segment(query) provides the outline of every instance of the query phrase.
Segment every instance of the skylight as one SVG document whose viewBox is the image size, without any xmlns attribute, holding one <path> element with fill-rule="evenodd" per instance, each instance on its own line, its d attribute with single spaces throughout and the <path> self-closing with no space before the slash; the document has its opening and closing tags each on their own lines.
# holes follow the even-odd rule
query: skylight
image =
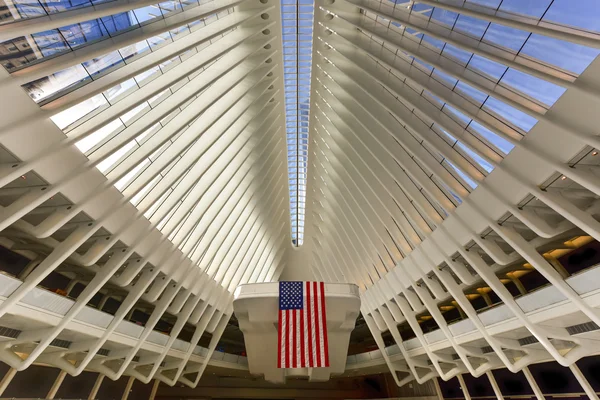
<svg viewBox="0 0 600 400">
<path fill-rule="evenodd" d="M 282 35 L 283 43 L 286 119 L 286 132 L 287 138 L 291 229 L 292 243 L 297 246 L 303 243 L 306 195 L 309 117 L 310 105 L 310 86 L 312 55 L 313 21 L 314 5 L 312 0 L 282 0 Z"/>
</svg>

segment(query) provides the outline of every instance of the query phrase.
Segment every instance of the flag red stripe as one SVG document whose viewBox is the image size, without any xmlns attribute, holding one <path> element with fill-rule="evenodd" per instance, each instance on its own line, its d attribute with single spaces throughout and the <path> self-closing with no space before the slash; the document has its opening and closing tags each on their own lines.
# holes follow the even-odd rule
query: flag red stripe
<svg viewBox="0 0 600 400">
<path fill-rule="evenodd" d="M 289 358 L 288 362 L 286 366 L 287 368 L 291 368 L 292 367 L 293 355 L 293 310 L 287 310 L 288 316 L 288 333 L 287 340 L 288 338 L 287 345 L 286 350 L 287 350 L 289 357 Z"/>
<path fill-rule="evenodd" d="M 325 367 L 329 367 L 328 341 L 327 329 L 326 320 L 325 295 L 324 290 L 324 282 L 320 282 L 321 296 L 321 305 L 322 315 L 323 327 L 324 349 Z"/>
<path fill-rule="evenodd" d="M 286 369 L 290 364 L 290 356 L 289 341 L 289 337 L 290 317 L 290 310 L 286 310 L 286 320 L 287 324 L 286 335 L 286 350 L 285 354 L 286 358 L 285 365 Z"/>
<path fill-rule="evenodd" d="M 304 324 L 304 309 L 300 310 L 300 327 L 301 337 L 300 341 L 301 353 L 301 361 L 300 365 L 302 368 L 306 367 L 305 350 L 305 342 L 304 338 L 306 334 Z"/>
<path fill-rule="evenodd" d="M 279 310 L 277 354 L 278 358 L 277 363 L 278 368 L 321 367 L 330 367 L 327 327 L 325 291 L 324 282 L 302 282 L 304 290 L 301 309 Z"/>
<path fill-rule="evenodd" d="M 293 353 L 292 367 L 297 369 L 297 337 L 296 322 L 297 324 L 296 317 L 296 310 L 291 310 L 292 317 L 293 321 L 292 327 L 293 335 L 293 345 L 292 349 L 290 349 Z"/>
<path fill-rule="evenodd" d="M 314 346 L 312 338 L 312 325 L 311 321 L 312 315 L 312 303 L 310 286 L 310 282 L 306 282 L 306 288 L 307 292 L 306 293 L 307 306 L 308 320 L 307 318 L 308 324 L 308 340 L 309 346 L 308 350 L 309 356 L 309 362 L 308 367 L 314 367 L 313 352 L 313 346 Z"/>
<path fill-rule="evenodd" d="M 320 328 L 320 316 L 318 312 L 318 307 L 317 300 L 318 302 L 317 293 L 317 282 L 313 282 L 313 291 L 314 289 L 313 298 L 313 305 L 315 316 L 315 321 L 316 343 L 315 342 L 316 347 L 317 361 L 314 366 L 321 367 L 321 363 Z"/>
<path fill-rule="evenodd" d="M 282 341 L 282 310 L 279 310 L 278 327 L 278 368 L 282 368 L 281 361 Z"/>
</svg>

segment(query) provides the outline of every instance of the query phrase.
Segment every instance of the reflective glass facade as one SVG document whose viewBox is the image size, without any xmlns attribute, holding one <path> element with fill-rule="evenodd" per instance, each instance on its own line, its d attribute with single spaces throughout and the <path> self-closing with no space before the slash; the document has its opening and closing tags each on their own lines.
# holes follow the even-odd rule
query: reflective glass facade
<svg viewBox="0 0 600 400">
<path fill-rule="evenodd" d="M 215 21 L 219 18 L 229 14 L 232 10 L 229 10 L 183 25 L 171 30 L 126 46 L 103 55 L 56 72 L 50 75 L 28 83 L 22 86 L 36 102 L 43 104 L 56 99 L 92 81 L 100 78 L 114 70 L 129 64 L 148 54 L 193 32 Z M 190 49 L 183 53 L 142 72 L 134 78 L 120 84 L 121 91 L 135 84 L 142 85 L 144 81 L 148 82 L 196 52 L 198 50 Z M 76 42 L 81 46 L 90 44 L 95 40 L 99 40 L 110 37 L 104 35 L 107 31 L 99 28 L 106 26 L 102 24 L 96 24 L 85 36 L 80 29 Z M 132 12 L 109 16 L 113 20 L 121 20 L 120 28 L 127 29 L 135 26 L 130 23 L 136 19 Z M 73 43 L 70 47 L 51 48 L 50 53 L 60 54 L 71 51 L 75 48 Z M 52 46 L 59 44 L 58 38 L 64 38 L 63 35 L 52 33 Z M 47 40 L 47 36 L 32 36 L 34 43 L 41 43 Z M 109 88 L 107 101 L 116 95 Z M 5 64 L 5 69 L 14 64 L 12 59 L 10 66 Z M 46 56 L 42 50 L 42 59 Z M 27 59 L 21 65 L 27 64 Z"/>
<path fill-rule="evenodd" d="M 10 72 L 38 63 L 47 58 L 54 57 L 103 40 L 111 38 L 147 24 L 152 23 L 178 13 L 183 10 L 203 4 L 208 1 L 177 1 L 162 2 L 125 12 L 64 26 L 58 28 L 19 37 L 0 43 L 0 64 Z M 174 30 L 149 40 L 147 44 L 135 44 L 120 50 L 121 55 L 115 54 L 104 56 L 101 61 L 96 61 L 94 66 L 84 65 L 85 69 L 92 75 L 129 59 L 141 52 L 165 43 L 176 36 L 187 33 L 184 26 L 181 31 Z M 98 3 L 80 2 L 75 3 L 67 0 L 60 0 L 55 2 L 49 2 L 38 5 L 31 3 L 14 3 L 10 5 L 5 5 L 5 13 L 15 16 L 14 20 L 30 18 L 81 7 L 88 7 Z M 12 20 L 4 18 L 5 23 L 10 24 Z M 68 75 L 73 76 L 78 71 L 71 71 Z M 37 94 L 34 99 L 40 98 Z M 76 78 L 81 80 L 81 75 Z"/>
</svg>

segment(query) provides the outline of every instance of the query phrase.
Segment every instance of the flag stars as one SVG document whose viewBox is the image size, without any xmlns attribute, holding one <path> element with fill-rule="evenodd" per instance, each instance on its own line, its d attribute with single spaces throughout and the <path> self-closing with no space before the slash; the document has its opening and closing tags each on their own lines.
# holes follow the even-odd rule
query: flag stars
<svg viewBox="0 0 600 400">
<path fill-rule="evenodd" d="M 280 282 L 280 300 L 279 304 L 281 310 L 286 310 L 303 309 L 303 282 Z"/>
<path fill-rule="evenodd" d="M 278 368 L 319 367 L 329 367 L 326 317 L 324 304 L 319 303 L 324 297 L 324 287 L 323 283 L 305 282 L 280 282 L 280 307 L 278 333 Z M 306 290 L 310 283 L 310 293 Z"/>
</svg>

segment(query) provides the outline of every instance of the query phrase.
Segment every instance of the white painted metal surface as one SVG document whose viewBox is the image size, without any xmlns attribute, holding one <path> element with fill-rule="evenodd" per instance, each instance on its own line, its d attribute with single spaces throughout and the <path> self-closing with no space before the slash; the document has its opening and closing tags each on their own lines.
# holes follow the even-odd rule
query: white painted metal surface
<svg viewBox="0 0 600 400">
<path fill-rule="evenodd" d="M 39 360 L 76 375 L 85 369 L 100 372 L 112 380 L 126 374 L 147 383 L 156 378 L 170 385 L 179 382 L 195 387 L 231 315 L 232 291 L 238 284 L 276 279 L 283 267 L 284 243 L 289 242 L 285 150 L 281 129 L 283 123 L 279 4 L 260 0 L 170 3 L 157 5 L 119 0 L 110 4 L 69 10 L 44 18 L 29 18 L 15 6 L 15 20 L 1 27 L 4 37 L 22 43 L 10 34 L 28 35 L 78 22 L 93 36 L 90 20 L 106 25 L 116 20 L 124 31 L 104 30 L 94 33 L 103 36 L 49 57 L 45 50 L 32 54 L 37 60 L 19 59 L 1 72 L 3 120 L 0 129 L 0 142 L 3 148 L 0 178 L 3 191 L 0 221 L 5 246 L 17 251 L 26 242 L 42 247 L 26 274 L 3 287 L 5 298 L 0 307 L 0 320 L 12 321 L 23 304 L 39 307 L 60 318 L 43 327 L 25 320 L 18 338 L 3 343 L 0 359 L 20 371 Z M 87 286 L 74 300 L 35 287 L 56 270 Z M 117 291 L 121 304 L 113 318 L 96 318 L 86 304 L 97 294 L 109 298 Z M 176 338 L 186 323 L 195 327 L 192 342 L 197 342 L 206 331 L 214 336 L 201 360 L 193 356 L 194 348 Z M 75 320 L 100 323 L 101 334 L 70 337 L 69 327 Z M 150 318 L 144 327 L 125 322 L 134 308 L 150 304 Z M 100 357 L 100 348 L 114 348 L 113 335 L 122 334 L 136 338 L 125 347 L 116 345 L 110 357 Z M 53 339 L 72 338 L 68 352 L 48 352 Z M 168 336 L 154 331 L 154 326 L 169 315 L 175 318 Z M 148 345 L 162 348 L 152 354 L 143 349 Z M 183 353 L 174 359 L 171 350 Z"/>
<path fill-rule="evenodd" d="M 349 339 L 359 313 L 360 305 L 360 299 L 357 285 L 326 283 L 325 289 L 330 368 L 277 368 L 278 334 L 279 283 L 242 284 L 236 290 L 233 305 L 235 314 L 239 322 L 239 326 L 243 333 L 247 351 L 249 370 L 251 374 L 264 376 L 266 380 L 276 383 L 284 383 L 287 376 L 296 377 L 307 377 L 312 381 L 320 381 L 327 380 L 333 375 L 342 374 L 345 370 Z"/>
<path fill-rule="evenodd" d="M 32 260 L 18 277 L 7 277 L 1 290 L 0 325 L 19 330 L 19 336 L 2 342 L 0 360 L 19 371 L 40 360 L 76 375 L 87 369 L 114 379 L 124 375 L 147 381 L 196 385 L 232 312 L 233 292 L 240 284 L 296 279 L 357 284 L 362 313 L 380 349 L 350 359 L 370 362 L 384 358 L 398 384 L 469 373 L 480 376 L 499 366 L 518 371 L 537 361 L 552 359 L 572 368 L 578 359 L 599 349 L 596 333 L 572 334 L 565 328 L 590 321 L 600 325 L 597 298 L 596 268 L 567 278 L 550 254 L 557 249 L 573 249 L 579 239 L 600 240 L 600 139 L 600 77 L 598 11 L 549 1 L 545 10 L 497 4 L 495 9 L 474 1 L 315 0 L 314 5 L 307 182 L 303 245 L 293 249 L 290 221 L 289 172 L 285 98 L 284 66 L 293 69 L 293 54 L 283 54 L 282 41 L 281 3 L 272 0 L 148 1 L 116 0 L 69 9 L 56 9 L 29 16 L 11 2 L 11 16 L 0 25 L 4 68 L 0 68 L 0 244 Z M 538 271 L 550 286 L 517 298 L 506 289 L 506 269 L 516 266 Z M 74 299 L 46 293 L 39 286 L 56 271 L 87 287 Z M 200 359 L 176 337 L 186 323 L 194 327 L 193 342 L 209 331 L 214 339 Z M 491 289 L 502 303 L 482 313 L 473 308 L 468 293 L 479 288 Z M 100 17 L 105 28 L 100 36 L 83 40 L 71 25 L 91 26 Z M 145 327 L 128 323 L 127 316 L 139 305 L 152 311 Z M 439 307 L 451 303 L 465 314 L 461 322 L 449 325 Z M 121 305 L 112 318 L 100 312 L 109 297 L 118 296 Z M 170 335 L 155 334 L 154 325 L 167 318 L 174 322 Z M 417 337 L 404 341 L 396 326 L 407 323 Z M 425 314 L 440 328 L 428 333 L 419 327 Z M 55 339 L 71 341 L 68 351 L 56 352 L 51 344 Z M 389 331 L 396 345 L 386 346 L 381 334 Z M 107 346 L 115 348 L 110 360 L 98 352 Z M 100 311 L 87 306 L 100 295 Z M 538 343 L 523 345 L 518 340 L 531 337 Z M 70 332 L 75 323 L 83 337 Z"/>
</svg>

